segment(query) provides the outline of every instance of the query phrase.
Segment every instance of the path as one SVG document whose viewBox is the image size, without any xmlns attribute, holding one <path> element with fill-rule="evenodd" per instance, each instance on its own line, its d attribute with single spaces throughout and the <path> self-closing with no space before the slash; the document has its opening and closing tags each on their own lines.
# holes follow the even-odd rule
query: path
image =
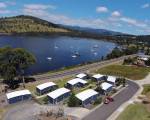
<svg viewBox="0 0 150 120">
<path fill-rule="evenodd" d="M 133 97 L 123 104 L 115 111 L 114 112 L 107 120 L 116 120 L 116 119 L 123 111 L 124 110 L 125 110 L 127 106 L 131 104 L 135 101 L 137 101 L 137 97 L 140 95 L 143 90 L 143 85 L 148 84 L 150 84 L 150 72 L 144 79 L 135 81 L 134 82 L 138 84 L 140 88 Z"/>
<path fill-rule="evenodd" d="M 121 105 L 127 101 L 138 91 L 139 87 L 137 84 L 131 81 L 128 81 L 128 86 L 116 95 L 114 98 L 115 101 L 106 105 L 107 104 L 104 104 L 96 109 L 86 116 L 81 120 L 105 120 L 109 118 L 109 115 L 110 117 L 112 113 L 118 109 L 120 105 Z"/>
</svg>

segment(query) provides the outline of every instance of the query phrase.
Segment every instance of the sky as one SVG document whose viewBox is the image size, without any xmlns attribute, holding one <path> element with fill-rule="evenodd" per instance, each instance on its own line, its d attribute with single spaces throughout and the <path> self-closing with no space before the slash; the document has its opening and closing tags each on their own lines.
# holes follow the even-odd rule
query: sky
<svg viewBox="0 0 150 120">
<path fill-rule="evenodd" d="M 20 15 L 24 14 L 25 15 L 30 15 L 38 17 L 58 24 L 62 24 L 74 26 L 88 27 L 95 28 L 105 29 L 126 33 L 140 35 L 145 35 L 150 34 L 150 0 L 0 0 L 0 17 L 4 17 Z"/>
</svg>

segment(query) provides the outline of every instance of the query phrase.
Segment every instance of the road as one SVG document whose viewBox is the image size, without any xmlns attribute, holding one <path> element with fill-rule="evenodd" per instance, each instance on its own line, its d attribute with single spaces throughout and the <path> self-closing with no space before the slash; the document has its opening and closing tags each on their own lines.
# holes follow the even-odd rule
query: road
<svg viewBox="0 0 150 120">
<path fill-rule="evenodd" d="M 132 57 L 136 55 L 127 55 L 129 56 L 125 56 L 109 60 L 107 60 L 103 61 L 90 64 L 84 65 L 80 67 L 75 68 L 68 70 L 66 70 L 50 74 L 45 74 L 32 76 L 37 80 L 41 80 L 53 78 L 65 77 L 63 76 L 78 74 L 82 72 L 82 73 L 85 72 L 95 69 L 95 70 L 102 67 L 112 64 L 123 61 L 125 58 Z"/>
<path fill-rule="evenodd" d="M 113 112 L 119 108 L 119 106 L 126 102 L 138 91 L 139 87 L 137 84 L 131 81 L 127 81 L 128 85 L 129 86 L 115 96 L 114 99 L 115 101 L 111 103 L 107 104 L 103 104 L 102 106 L 97 108 L 97 109 L 93 111 L 82 119 L 83 120 L 107 120 L 107 119 Z"/>
</svg>

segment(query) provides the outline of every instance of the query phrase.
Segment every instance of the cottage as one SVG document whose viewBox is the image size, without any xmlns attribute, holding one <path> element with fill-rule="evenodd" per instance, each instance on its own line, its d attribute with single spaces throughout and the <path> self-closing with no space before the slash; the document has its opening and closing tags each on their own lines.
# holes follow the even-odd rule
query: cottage
<svg viewBox="0 0 150 120">
<path fill-rule="evenodd" d="M 117 84 L 116 83 L 117 78 L 113 76 L 108 76 L 107 78 L 107 82 L 113 85 Z"/>
<path fill-rule="evenodd" d="M 48 94 L 47 94 L 49 102 L 50 103 L 55 104 L 61 101 L 70 96 L 70 92 L 71 92 L 69 89 L 65 88 L 60 88 L 56 90 L 52 92 L 51 92 Z"/>
<path fill-rule="evenodd" d="M 6 94 L 7 100 L 9 104 L 15 103 L 26 100 L 31 99 L 31 92 L 28 90 L 19 90 L 21 91 L 16 91 L 9 93 Z"/>
<path fill-rule="evenodd" d="M 81 73 L 75 76 L 77 77 L 75 78 L 86 79 L 88 78 L 88 75 L 84 73 Z"/>
<path fill-rule="evenodd" d="M 96 74 L 92 76 L 92 79 L 95 81 L 99 81 L 107 79 L 106 78 L 106 76 L 100 74 Z"/>
<path fill-rule="evenodd" d="M 69 80 L 67 83 L 67 88 L 81 87 L 85 86 L 87 83 L 88 82 L 79 78 L 74 78 L 76 79 Z"/>
<path fill-rule="evenodd" d="M 103 89 L 104 91 L 105 92 L 110 92 L 112 89 L 113 85 L 109 83 L 105 82 L 101 84 L 102 91 Z"/>
<path fill-rule="evenodd" d="M 144 62 L 149 60 L 150 56 L 148 55 L 138 55 L 138 59 L 144 61 Z"/>
<path fill-rule="evenodd" d="M 85 105 L 89 104 L 97 99 L 98 96 L 98 92 L 95 91 L 91 89 L 87 89 L 89 90 L 86 90 L 82 92 L 77 94 L 76 97 L 81 101 L 82 105 Z"/>
<path fill-rule="evenodd" d="M 52 82 L 48 82 L 37 86 L 36 87 L 37 94 L 38 92 L 41 96 L 42 95 L 56 89 L 57 87 L 58 86 L 54 83 Z"/>
</svg>

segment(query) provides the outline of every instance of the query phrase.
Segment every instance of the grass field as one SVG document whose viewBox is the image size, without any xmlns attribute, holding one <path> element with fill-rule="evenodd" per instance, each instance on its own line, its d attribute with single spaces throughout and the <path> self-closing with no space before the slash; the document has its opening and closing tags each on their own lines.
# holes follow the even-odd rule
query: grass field
<svg viewBox="0 0 150 120">
<path fill-rule="evenodd" d="M 88 89 L 92 89 L 96 88 L 96 83 L 92 82 L 94 83 L 90 83 L 86 86 L 82 88 L 76 88 L 72 91 L 76 94 Z"/>
<path fill-rule="evenodd" d="M 150 84 L 147 84 L 143 86 L 144 90 L 143 88 L 142 94 L 146 95 L 150 100 Z"/>
<path fill-rule="evenodd" d="M 143 79 L 147 74 L 148 76 L 149 71 L 150 73 L 150 68 L 140 67 L 132 66 L 116 65 L 111 65 L 100 69 L 97 71 L 96 72 L 103 74 L 110 75 L 121 76 L 126 77 L 130 79 L 137 80 Z"/>
<path fill-rule="evenodd" d="M 150 120 L 150 112 L 147 111 L 146 107 L 142 104 L 132 104 L 134 105 L 130 105 L 124 110 L 126 111 L 123 111 L 121 115 L 116 119 L 118 120 Z"/>
</svg>

